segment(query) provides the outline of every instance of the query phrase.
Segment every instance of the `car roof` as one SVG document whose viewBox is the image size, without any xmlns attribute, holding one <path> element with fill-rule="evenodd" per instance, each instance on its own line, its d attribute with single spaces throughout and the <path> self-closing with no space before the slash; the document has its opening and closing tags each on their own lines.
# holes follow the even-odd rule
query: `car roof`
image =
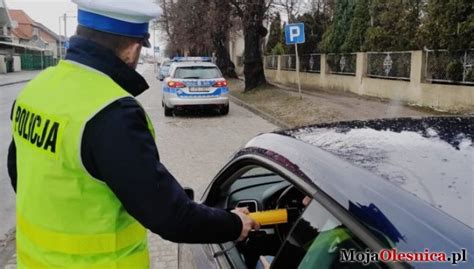
<svg viewBox="0 0 474 269">
<path fill-rule="evenodd" d="M 214 63 L 204 62 L 175 62 L 174 61 L 173 66 L 177 68 L 178 67 L 192 67 L 196 66 L 209 67 L 217 67 Z"/>
<path fill-rule="evenodd" d="M 379 174 L 350 160 L 344 158 L 328 149 L 331 143 L 338 143 L 342 147 L 348 146 L 339 141 L 331 140 L 324 141 L 337 133 L 336 130 L 341 133 L 352 134 L 351 130 L 360 127 L 358 131 L 365 131 L 362 136 L 378 131 L 381 136 L 391 131 L 390 127 L 400 127 L 392 132 L 402 135 L 418 135 L 423 138 L 423 134 L 416 131 L 403 131 L 402 125 L 408 123 L 412 126 L 425 126 L 427 131 L 429 126 L 443 126 L 442 122 L 455 123 L 465 127 L 467 122 L 472 122 L 472 118 L 463 119 L 455 118 L 443 119 L 404 119 L 343 123 L 328 125 L 313 126 L 260 135 L 249 142 L 243 151 L 252 152 L 270 151 L 272 154 L 265 153 L 267 157 L 271 156 L 277 161 L 285 160 L 298 170 L 296 173 L 302 175 L 319 189 L 326 193 L 355 217 L 368 226 L 381 232 L 388 238 L 401 250 L 411 251 L 416 250 L 422 251 L 426 248 L 447 251 L 458 251 L 462 248 L 474 249 L 474 234 L 472 228 L 435 207 L 411 193 L 397 186 L 395 182 L 386 179 Z M 453 129 L 451 144 L 463 147 L 466 146 Z M 467 211 L 472 211 L 472 199 L 470 204 L 463 204 Z M 358 156 L 359 148 L 353 147 L 352 154 Z M 444 136 L 439 129 L 433 128 L 438 131 L 437 139 Z M 435 137 L 426 137 L 426 139 L 436 141 Z M 318 140 L 320 143 L 310 143 Z M 348 136 L 347 140 L 355 137 Z M 284 156 L 277 158 L 273 156 Z"/>
</svg>

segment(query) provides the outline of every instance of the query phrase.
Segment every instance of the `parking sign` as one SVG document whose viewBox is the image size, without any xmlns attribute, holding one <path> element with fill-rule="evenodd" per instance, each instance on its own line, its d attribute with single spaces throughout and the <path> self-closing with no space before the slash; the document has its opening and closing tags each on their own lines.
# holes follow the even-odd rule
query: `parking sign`
<svg viewBox="0 0 474 269">
<path fill-rule="evenodd" d="M 296 44 L 305 43 L 305 38 L 304 23 L 296 23 L 294 24 L 289 24 L 285 26 L 285 31 L 286 43 L 287 45 L 292 44 Z"/>
<path fill-rule="evenodd" d="M 294 44 L 295 48 L 296 58 L 296 69 L 298 84 L 299 93 L 301 100 L 302 98 L 301 90 L 300 71 L 300 63 L 298 51 L 298 44 L 305 43 L 305 30 L 304 23 L 296 23 L 292 24 L 289 24 L 285 26 L 285 35 L 286 43 L 287 45 Z"/>
</svg>

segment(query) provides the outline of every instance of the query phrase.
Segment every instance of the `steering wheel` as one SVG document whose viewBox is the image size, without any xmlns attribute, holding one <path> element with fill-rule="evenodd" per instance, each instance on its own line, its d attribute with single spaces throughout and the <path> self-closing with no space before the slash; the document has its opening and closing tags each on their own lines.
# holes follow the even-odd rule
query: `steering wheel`
<svg viewBox="0 0 474 269">
<path fill-rule="evenodd" d="M 305 195 L 293 186 L 289 186 L 281 193 L 276 202 L 276 209 L 287 208 L 296 208 L 302 212 L 305 207 L 302 202 L 305 196 Z M 283 243 L 294 224 L 289 222 L 287 223 L 279 224 L 275 225 L 275 233 L 281 242 Z"/>
</svg>

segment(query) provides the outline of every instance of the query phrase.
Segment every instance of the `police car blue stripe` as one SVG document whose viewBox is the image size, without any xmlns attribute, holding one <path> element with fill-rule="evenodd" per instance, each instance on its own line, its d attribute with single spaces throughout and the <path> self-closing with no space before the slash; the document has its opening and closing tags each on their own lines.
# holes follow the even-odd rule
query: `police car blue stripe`
<svg viewBox="0 0 474 269">
<path fill-rule="evenodd" d="M 173 89 L 169 87 L 163 87 L 163 92 L 167 93 L 176 94 L 176 89 Z"/>
<path fill-rule="evenodd" d="M 223 94 L 225 94 L 229 92 L 228 88 L 226 87 L 222 87 L 215 90 L 214 92 L 210 93 L 200 93 L 196 94 L 186 93 L 178 89 L 178 90 L 168 87 L 163 87 L 163 92 L 166 93 L 175 94 L 179 97 L 184 97 L 182 98 L 191 97 L 197 97 L 195 98 L 203 97 L 201 98 L 210 97 L 217 97 Z"/>
<path fill-rule="evenodd" d="M 141 38 L 146 37 L 148 34 L 149 23 L 133 23 L 119 20 L 82 10 L 78 9 L 78 23 L 82 26 L 100 31 L 112 33 L 127 36 Z"/>
</svg>

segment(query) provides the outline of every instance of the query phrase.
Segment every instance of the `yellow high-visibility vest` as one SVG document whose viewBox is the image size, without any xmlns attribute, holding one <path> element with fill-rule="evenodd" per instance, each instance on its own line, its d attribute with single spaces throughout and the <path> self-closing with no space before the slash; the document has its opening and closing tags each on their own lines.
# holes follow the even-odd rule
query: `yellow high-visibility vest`
<svg viewBox="0 0 474 269">
<path fill-rule="evenodd" d="M 18 173 L 17 192 L 17 256 L 18 268 L 149 268 L 149 263 L 146 230 L 141 224 L 128 214 L 119 200 L 106 184 L 92 177 L 87 171 L 82 163 L 80 150 L 83 133 L 86 123 L 105 107 L 119 99 L 130 95 L 109 77 L 95 70 L 67 61 L 61 61 L 57 66 L 46 70 L 28 84 L 18 97 L 13 112 L 12 131 L 17 150 L 17 169 Z M 149 121 L 150 133 L 154 133 Z"/>
</svg>

